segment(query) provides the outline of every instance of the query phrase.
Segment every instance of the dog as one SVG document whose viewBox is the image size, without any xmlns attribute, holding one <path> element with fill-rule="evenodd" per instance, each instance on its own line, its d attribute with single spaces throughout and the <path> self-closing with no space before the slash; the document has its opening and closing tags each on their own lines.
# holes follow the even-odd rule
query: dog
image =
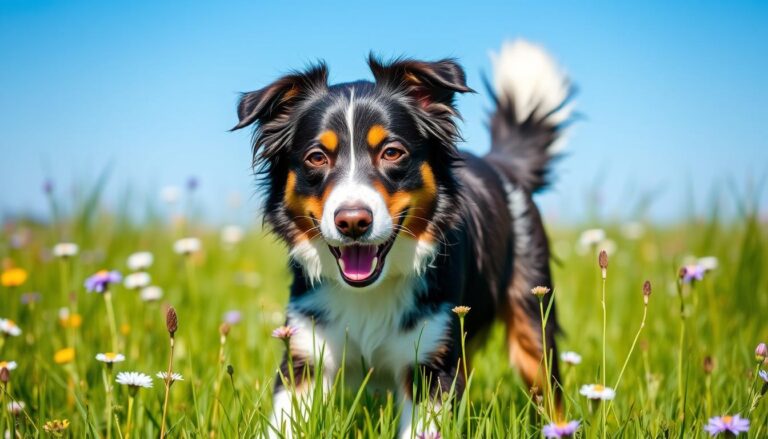
<svg viewBox="0 0 768 439">
<path fill-rule="evenodd" d="M 495 59 L 493 85 L 486 84 L 494 105 L 490 119 L 491 151 L 482 157 L 458 151 L 460 117 L 455 104 L 456 94 L 475 92 L 467 85 L 462 67 L 453 58 L 430 62 L 403 58 L 385 62 L 372 55 L 367 60 L 375 80 L 328 85 L 328 69 L 323 62 L 286 75 L 260 90 L 242 94 L 237 109 L 239 121 L 233 130 L 253 126 L 253 164 L 265 187 L 264 222 L 289 246 L 292 276 L 286 322 L 294 331 L 275 383 L 272 420 L 276 430 L 287 429 L 292 416 L 302 416 L 280 377 L 288 377 L 290 361 L 295 375 L 295 392 L 305 406 L 318 384 L 328 391 L 341 367 L 345 366 L 345 379 L 361 381 L 370 368 L 369 387 L 394 391 L 401 405 L 400 434 L 403 438 L 439 427 L 430 415 L 446 403 L 438 395 L 461 395 L 465 386 L 459 318 L 451 310 L 458 305 L 470 307 L 464 323 L 468 342 L 484 335 L 497 316 L 505 322 L 509 360 L 530 386 L 543 387 L 543 349 L 539 301 L 530 291 L 537 286 L 552 288 L 549 247 L 540 212 L 531 197 L 550 183 L 550 170 L 562 143 L 564 130 L 572 118 L 572 85 L 555 61 L 539 46 L 523 41 L 507 42 Z M 551 316 L 545 324 L 546 345 L 552 360 L 549 380 L 559 380 L 555 338 L 557 321 Z"/>
</svg>

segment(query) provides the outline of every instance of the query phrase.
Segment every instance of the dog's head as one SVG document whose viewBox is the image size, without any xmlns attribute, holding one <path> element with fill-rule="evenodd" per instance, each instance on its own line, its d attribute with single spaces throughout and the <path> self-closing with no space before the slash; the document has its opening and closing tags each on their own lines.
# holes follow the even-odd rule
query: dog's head
<svg viewBox="0 0 768 439">
<path fill-rule="evenodd" d="M 469 92 L 462 68 L 452 60 L 429 62 L 406 60 L 383 63 L 371 56 L 369 64 L 375 78 L 375 83 L 363 81 L 329 86 L 327 70 L 323 64 L 285 76 L 263 89 L 243 94 L 238 107 L 239 122 L 234 130 L 255 124 L 253 147 L 254 164 L 261 172 L 266 188 L 265 216 L 268 223 L 290 246 L 293 259 L 299 263 L 311 281 L 330 280 L 349 287 L 364 288 L 389 277 L 414 275 L 422 272 L 433 257 L 444 230 L 450 226 L 456 215 L 457 189 L 453 169 L 458 159 L 455 93 Z"/>
</svg>

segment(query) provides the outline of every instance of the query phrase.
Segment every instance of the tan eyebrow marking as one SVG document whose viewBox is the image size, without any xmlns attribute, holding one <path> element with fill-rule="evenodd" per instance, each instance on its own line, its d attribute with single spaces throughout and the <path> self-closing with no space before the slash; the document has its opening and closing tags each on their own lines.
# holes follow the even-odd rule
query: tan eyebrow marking
<svg viewBox="0 0 768 439">
<path fill-rule="evenodd" d="M 367 136 L 367 141 L 370 147 L 375 147 L 379 145 L 388 135 L 387 131 L 382 125 L 376 124 L 369 129 Z"/>
<path fill-rule="evenodd" d="M 319 139 L 320 144 L 326 148 L 331 151 L 335 151 L 338 145 L 338 136 L 333 130 L 327 130 L 320 134 Z"/>
</svg>

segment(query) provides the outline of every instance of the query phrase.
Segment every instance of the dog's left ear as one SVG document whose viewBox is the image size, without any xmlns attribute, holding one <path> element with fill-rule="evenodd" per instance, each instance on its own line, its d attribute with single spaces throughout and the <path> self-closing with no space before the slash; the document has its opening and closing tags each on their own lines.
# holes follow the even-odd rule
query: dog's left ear
<svg viewBox="0 0 768 439">
<path fill-rule="evenodd" d="M 404 91 L 422 109 L 428 112 L 433 104 L 453 106 L 453 100 L 456 93 L 475 92 L 466 85 L 465 73 L 461 66 L 453 59 L 445 59 L 434 62 L 430 62 L 405 59 L 399 59 L 389 63 L 384 63 L 371 54 L 369 58 L 369 64 L 378 86 Z"/>
<path fill-rule="evenodd" d="M 466 85 L 465 73 L 461 66 L 453 59 L 445 59 L 434 62 L 430 62 L 405 59 L 398 59 L 389 63 L 384 63 L 371 54 L 369 58 L 369 65 L 376 81 L 377 88 L 382 88 L 405 95 L 416 110 L 414 114 L 421 129 L 424 134 L 436 137 L 444 143 L 453 144 L 460 136 L 455 121 L 459 114 L 454 104 L 455 93 L 475 92 Z"/>
</svg>

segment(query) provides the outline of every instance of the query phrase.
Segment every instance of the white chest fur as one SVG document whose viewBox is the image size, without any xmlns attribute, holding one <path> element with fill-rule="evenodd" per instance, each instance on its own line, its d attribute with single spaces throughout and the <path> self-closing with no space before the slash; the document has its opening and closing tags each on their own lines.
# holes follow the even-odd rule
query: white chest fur
<svg viewBox="0 0 768 439">
<path fill-rule="evenodd" d="M 417 362 L 422 363 L 429 360 L 434 353 L 440 349 L 449 333 L 451 314 L 447 309 L 421 318 L 407 330 L 402 328 L 403 321 L 413 309 L 418 288 L 413 280 L 400 280 L 383 283 L 377 287 L 361 291 L 334 285 L 323 286 L 299 301 L 291 304 L 288 311 L 288 323 L 299 330 L 291 340 L 291 349 L 294 355 L 301 355 L 317 365 L 322 354 L 324 376 L 332 379 L 345 358 L 346 364 L 345 375 L 361 377 L 362 371 L 373 367 L 378 382 L 392 380 L 402 384 L 402 374 Z M 322 322 L 316 323 L 300 311 L 310 309 L 323 315 Z"/>
</svg>

